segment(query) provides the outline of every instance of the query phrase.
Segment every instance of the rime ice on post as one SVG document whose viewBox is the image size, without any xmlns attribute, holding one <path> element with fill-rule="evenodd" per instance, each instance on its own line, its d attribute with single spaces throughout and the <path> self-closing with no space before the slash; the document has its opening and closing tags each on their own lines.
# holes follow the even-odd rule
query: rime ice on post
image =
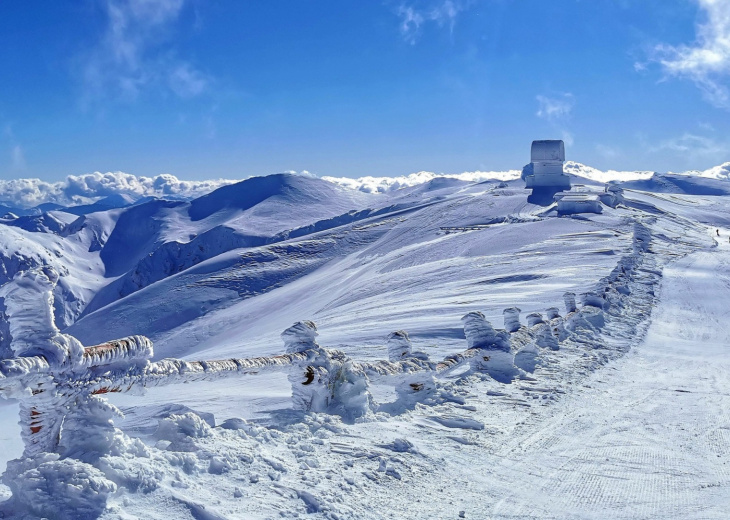
<svg viewBox="0 0 730 520">
<path fill-rule="evenodd" d="M 472 311 L 465 315 L 461 320 L 464 324 L 464 330 L 469 349 L 474 348 L 496 350 L 501 350 L 507 352 L 510 350 L 508 336 L 504 331 L 498 332 L 493 328 L 490 322 L 486 320 L 484 315 L 478 311 Z"/>
<path fill-rule="evenodd" d="M 399 375 L 395 389 L 399 403 L 404 406 L 412 406 L 415 402 L 427 400 L 436 390 L 436 383 L 434 378 L 430 373 L 424 372 L 415 372 Z M 400 330 L 389 334 L 387 341 L 387 345 L 389 357 L 389 361 L 394 362 L 402 361 L 411 358 L 419 359 L 427 361 L 428 357 L 425 353 L 419 352 L 413 352 L 411 342 L 406 331 Z"/>
<path fill-rule="evenodd" d="M 551 326 L 547 323 L 545 321 L 542 314 L 536 312 L 528 315 L 527 318 L 528 326 L 531 330 L 531 333 L 534 334 L 536 344 L 541 347 L 546 348 L 550 348 L 554 350 L 558 350 L 558 340 L 553 334 Z"/>
<path fill-rule="evenodd" d="M 560 317 L 559 310 L 557 307 L 551 307 L 547 309 L 546 308 L 546 313 L 549 320 L 552 320 Z"/>
<path fill-rule="evenodd" d="M 514 307 L 510 307 L 503 310 L 504 322 L 504 326 L 507 331 L 511 333 L 517 331 L 521 327 L 520 320 L 519 321 L 521 309 Z"/>
<path fill-rule="evenodd" d="M 575 294 L 571 292 L 567 292 L 563 295 L 565 307 L 568 314 L 576 311 L 577 310 L 575 298 Z"/>
<path fill-rule="evenodd" d="M 559 345 L 558 338 L 549 324 L 543 322 L 536 326 L 536 344 L 541 347 L 545 348 L 549 348 L 553 350 L 559 350 Z"/>
<path fill-rule="evenodd" d="M 83 347 L 80 342 L 70 335 L 62 334 L 56 326 L 53 311 L 53 291 L 58 281 L 59 274 L 49 266 L 21 272 L 9 283 L 0 289 L 0 295 L 4 300 L 12 339 L 10 346 L 17 357 L 42 356 L 54 367 L 72 366 L 80 362 L 83 352 Z"/>
<path fill-rule="evenodd" d="M 366 413 L 370 408 L 371 400 L 368 390 L 368 382 L 364 372 L 353 367 L 351 362 L 341 352 L 324 350 L 314 341 L 318 334 L 316 326 L 312 321 L 301 321 L 286 329 L 281 335 L 288 353 L 309 352 L 309 357 L 298 364 L 290 373 L 288 378 L 292 386 L 292 396 L 294 407 L 303 411 L 337 413 L 345 417 L 357 417 Z"/>
<path fill-rule="evenodd" d="M 387 339 L 387 347 L 389 359 L 392 362 L 396 362 L 411 355 L 412 351 L 412 344 L 406 331 L 401 330 L 390 333 Z"/>
<path fill-rule="evenodd" d="M 320 348 L 315 339 L 318 334 L 315 323 L 307 320 L 298 322 L 282 332 L 281 337 L 285 343 L 286 353 L 294 353 L 303 352 L 307 350 Z"/>
<path fill-rule="evenodd" d="M 543 323 L 544 323 L 544 320 L 542 314 L 540 313 L 535 312 L 535 313 L 528 314 L 526 317 L 528 327 L 532 328 L 533 327 L 538 324 Z"/>
<path fill-rule="evenodd" d="M 481 312 L 473 311 L 463 317 L 464 329 L 469 349 L 479 349 L 484 351 L 471 358 L 472 370 L 485 371 L 495 380 L 506 383 L 511 382 L 519 373 L 514 364 L 514 355 L 510 352 L 509 335 L 506 331 L 496 331 Z"/>
<path fill-rule="evenodd" d="M 582 303 L 583 306 L 589 306 L 598 308 L 603 309 L 605 301 L 602 295 L 595 292 L 586 292 L 581 295 Z"/>
</svg>

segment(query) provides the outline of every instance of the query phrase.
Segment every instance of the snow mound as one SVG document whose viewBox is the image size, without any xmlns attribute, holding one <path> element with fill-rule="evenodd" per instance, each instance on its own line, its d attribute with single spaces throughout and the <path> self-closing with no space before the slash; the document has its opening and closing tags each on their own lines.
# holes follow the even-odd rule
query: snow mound
<svg viewBox="0 0 730 520">
<path fill-rule="evenodd" d="M 41 454 L 36 457 L 9 462 L 7 470 L 3 477 L 4 482 L 13 491 L 13 500 L 17 509 L 42 517 L 62 520 L 91 519 L 97 518 L 106 507 L 108 497 L 117 491 L 117 486 L 98 469 L 91 465 L 74 459 L 61 459 L 55 454 Z"/>
</svg>

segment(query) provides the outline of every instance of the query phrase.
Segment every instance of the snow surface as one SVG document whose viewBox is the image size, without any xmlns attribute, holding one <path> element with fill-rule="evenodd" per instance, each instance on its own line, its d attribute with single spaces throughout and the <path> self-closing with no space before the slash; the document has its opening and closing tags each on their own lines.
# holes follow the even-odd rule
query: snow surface
<svg viewBox="0 0 730 520">
<path fill-rule="evenodd" d="M 75 216 L 63 211 L 0 223 L 2 274 L 4 314 L 0 358 L 14 355 L 13 330 L 34 321 L 53 338 L 69 333 L 87 346 L 138 333 L 154 340 L 154 363 L 139 362 L 134 370 L 147 370 L 149 387 L 145 395 L 105 393 L 63 405 L 68 411 L 56 453 L 21 456 L 17 400 L 0 401 L 0 464 L 8 466 L 0 490 L 0 516 L 75 518 L 280 518 L 725 518 L 730 496 L 730 477 L 724 463 L 730 449 L 728 356 L 727 291 L 730 286 L 730 187 L 721 175 L 619 174 L 624 200 L 598 214 L 559 215 L 555 207 L 530 204 L 522 182 L 506 176 L 448 178 L 423 176 L 396 182 L 373 180 L 345 187 L 321 179 L 288 175 L 250 179 L 187 202 L 157 200 Z M 198 360 L 267 356 L 305 351 L 287 370 L 252 374 L 264 362 L 191 363 Z M 120 359 L 107 370 L 101 356 L 93 377 L 137 377 L 134 372 L 120 373 Z M 567 163 L 591 192 L 606 178 Z M 19 368 L 0 365 L 0 392 Z M 15 304 L 29 299 L 36 286 L 39 306 L 30 309 Z M 51 376 L 82 378 L 86 365 L 76 365 L 76 375 L 50 371 Z M 26 416 L 35 397 L 21 397 Z M 44 283 L 27 284 L 31 273 Z M 173 355 L 187 361 L 158 361 Z"/>
</svg>

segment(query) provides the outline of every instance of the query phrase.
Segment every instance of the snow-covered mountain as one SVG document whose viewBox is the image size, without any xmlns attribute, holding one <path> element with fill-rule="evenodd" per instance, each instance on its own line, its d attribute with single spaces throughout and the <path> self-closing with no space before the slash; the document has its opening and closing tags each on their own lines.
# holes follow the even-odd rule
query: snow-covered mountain
<svg viewBox="0 0 730 520">
<path fill-rule="evenodd" d="M 406 403 L 388 383 L 371 376 L 367 414 L 356 421 L 323 414 L 298 415 L 292 408 L 292 384 L 279 374 L 152 389 L 144 396 L 115 396 L 112 401 L 126 413 L 111 454 L 67 470 L 96 491 L 66 506 L 84 505 L 103 517 L 262 518 L 311 514 L 313 518 L 380 518 L 390 512 L 400 517 L 467 517 L 577 517 L 593 495 L 591 489 L 561 488 L 561 500 L 551 501 L 541 484 L 552 458 L 533 475 L 524 454 L 537 445 L 563 442 L 550 429 L 566 426 L 565 404 L 598 398 L 578 391 L 614 383 L 601 367 L 662 334 L 651 326 L 662 270 L 697 253 L 725 281 L 730 249 L 716 249 L 719 233 L 726 242 L 730 226 L 728 166 L 688 173 L 602 172 L 574 162 L 565 164 L 577 189 L 599 193 L 607 181 L 624 188 L 623 202 L 598 214 L 559 215 L 555 207 L 530 204 L 518 171 L 440 176 L 424 173 L 398 178 L 340 179 L 281 174 L 228 183 L 204 194 L 166 199 L 150 188 L 88 198 L 83 205 L 0 219 L 0 287 L 36 268 L 49 268 L 58 275 L 51 296 L 57 333 L 71 335 L 88 346 L 130 335 L 147 335 L 154 343 L 154 358 L 217 359 L 277 355 L 285 351 L 279 334 L 295 322 L 316 321 L 319 344 L 361 363 L 389 358 L 388 334 L 405 329 L 416 350 L 436 361 L 476 344 L 461 319 L 474 310 L 500 330 L 506 308 L 518 307 L 521 318 L 547 324 L 569 291 L 585 304 L 597 298 L 612 302 L 577 328 L 562 315 L 548 337 L 524 345 L 519 363 L 535 371 L 508 384 L 484 372 L 447 371 L 432 380 L 402 381 L 433 389 L 428 399 Z M 0 405 L 0 422 L 5 428 L 2 463 L 19 456 L 18 404 Z M 624 509 L 610 505 L 611 516 L 626 518 L 684 511 L 680 508 Z M 12 357 L 11 334 L 7 319 L 1 319 L 0 359 Z M 13 490 L 53 502 L 32 479 Z M 702 495 L 711 508 L 721 504 L 730 484 L 725 478 L 716 495 Z M 670 323 L 672 308 L 661 307 L 660 323 Z M 6 318 L 11 318 L 15 303 L 2 301 Z M 28 479 L 31 471 L 14 466 L 17 478 Z M 492 334 L 473 314 L 479 334 Z M 537 338 L 523 322 L 523 337 Z M 660 486 L 656 481 L 643 480 L 637 486 Z M 424 491 L 443 500 L 422 500 Z M 547 458 L 547 444 L 534 452 Z M 8 501 L 0 512 L 15 512 Z M 714 459 L 706 470 L 715 476 Z"/>
</svg>

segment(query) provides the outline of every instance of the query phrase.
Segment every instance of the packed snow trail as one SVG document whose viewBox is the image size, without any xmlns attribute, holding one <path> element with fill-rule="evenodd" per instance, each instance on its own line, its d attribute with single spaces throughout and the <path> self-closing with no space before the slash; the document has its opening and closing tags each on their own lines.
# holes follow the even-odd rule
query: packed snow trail
<svg viewBox="0 0 730 520">
<path fill-rule="evenodd" d="M 726 300 L 730 290 L 730 247 L 722 242 L 717 250 L 692 254 L 665 269 L 660 299 L 644 341 L 628 355 L 591 377 L 580 391 L 562 401 L 551 418 L 537 423 L 534 434 L 514 440 L 492 459 L 485 486 L 497 500 L 491 505 L 490 518 L 727 518 L 730 501 L 730 313 Z M 506 484 L 503 490 L 494 489 L 495 480 Z"/>
</svg>

